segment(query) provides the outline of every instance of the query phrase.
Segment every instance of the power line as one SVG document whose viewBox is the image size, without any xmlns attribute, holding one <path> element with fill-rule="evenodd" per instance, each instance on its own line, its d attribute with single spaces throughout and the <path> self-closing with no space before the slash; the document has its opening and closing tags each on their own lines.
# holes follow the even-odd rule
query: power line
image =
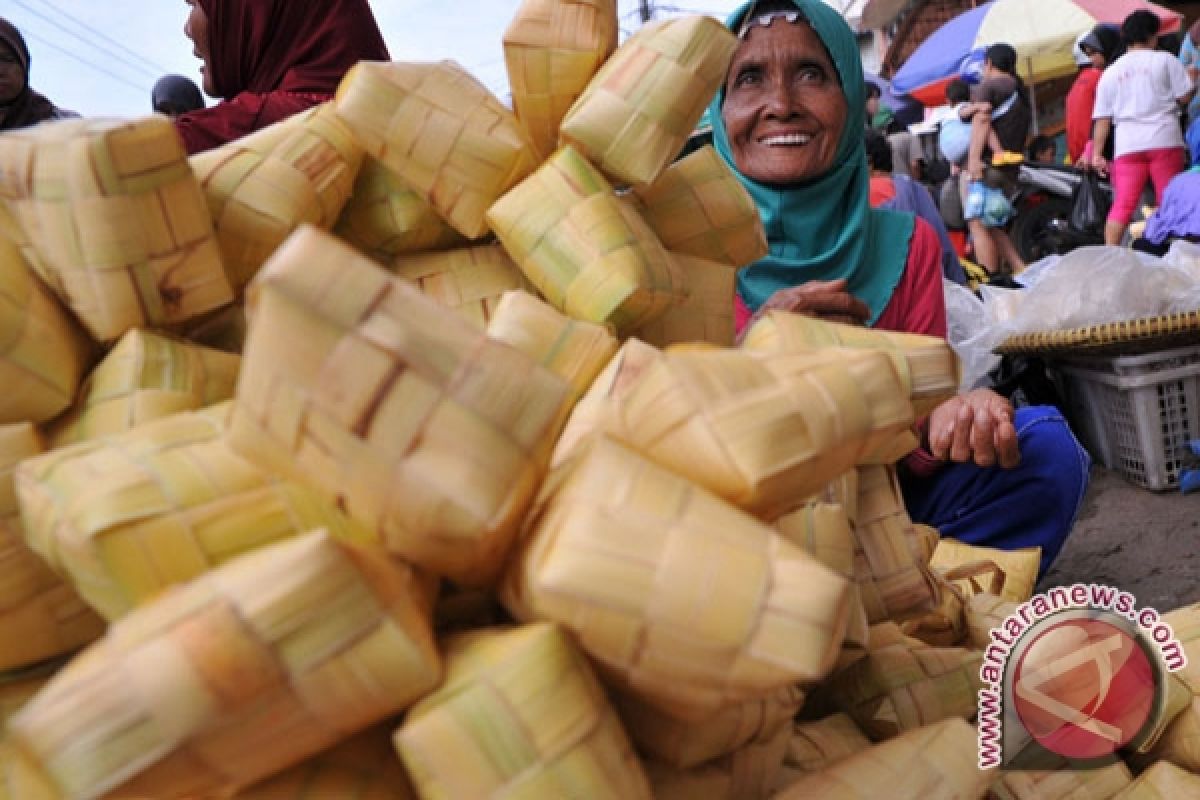
<svg viewBox="0 0 1200 800">
<path fill-rule="evenodd" d="M 30 31 L 25 31 L 24 34 L 38 42 L 62 53 L 97 71 L 104 73 L 149 98 L 150 89 L 144 86 L 138 86 L 128 79 L 111 71 L 106 68 L 84 58 L 73 52 Z"/>
<path fill-rule="evenodd" d="M 126 46 L 111 39 L 102 33 L 64 11 L 49 0 L 42 0 L 45 4 L 78 27 L 87 32 L 88 36 L 66 28 L 63 24 L 26 3 L 25 0 L 11 0 L 15 3 L 52 26 L 59 31 L 80 41 L 101 53 L 123 63 L 130 68 L 140 71 L 153 79 L 170 71 L 137 54 Z M 93 38 L 87 37 L 94 37 L 109 42 L 119 50 L 114 50 L 96 43 Z M 138 64 L 125 57 L 123 52 L 144 63 Z"/>
</svg>

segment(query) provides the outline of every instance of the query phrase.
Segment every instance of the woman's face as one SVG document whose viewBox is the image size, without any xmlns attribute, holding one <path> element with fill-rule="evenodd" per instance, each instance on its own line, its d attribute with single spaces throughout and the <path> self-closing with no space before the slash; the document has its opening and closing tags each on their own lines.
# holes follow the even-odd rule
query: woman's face
<svg viewBox="0 0 1200 800">
<path fill-rule="evenodd" d="M 1086 52 L 1092 64 L 1096 69 L 1103 70 L 1106 68 L 1106 60 L 1103 54 L 1099 51 L 1088 49 Z"/>
<path fill-rule="evenodd" d="M 25 86 L 26 77 L 18 56 L 6 42 L 0 41 L 0 105 L 10 103 L 20 95 Z"/>
<path fill-rule="evenodd" d="M 193 54 L 204 62 L 201 67 L 202 87 L 205 93 L 211 96 L 216 96 L 216 92 L 212 77 L 211 55 L 208 31 L 208 19 L 205 13 L 196 0 L 185 0 L 190 8 L 190 12 L 186 21 L 184 30 L 185 34 L 194 44 Z"/>
<path fill-rule="evenodd" d="M 754 25 L 735 53 L 726 81 L 722 113 L 735 165 L 746 176 L 761 183 L 780 184 L 807 182 L 831 170 L 847 117 L 847 104 L 836 71 L 821 41 L 807 24 L 775 20 L 770 26 Z"/>
</svg>

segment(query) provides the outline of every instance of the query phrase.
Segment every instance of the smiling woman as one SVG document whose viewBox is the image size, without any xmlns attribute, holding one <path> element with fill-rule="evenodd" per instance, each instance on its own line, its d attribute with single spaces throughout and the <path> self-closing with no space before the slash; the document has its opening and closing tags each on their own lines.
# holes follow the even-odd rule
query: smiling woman
<svg viewBox="0 0 1200 800">
<path fill-rule="evenodd" d="M 208 150 L 330 99 L 346 71 L 361 60 L 389 60 L 389 54 L 367 0 L 184 0 L 190 8 L 184 32 L 192 41 L 195 55 L 201 59 L 204 92 L 224 100 L 213 107 L 183 115 L 175 121 L 190 154 Z"/>
<path fill-rule="evenodd" d="M 736 310 L 739 328 L 767 309 L 778 309 L 884 329 L 946 337 L 940 245 L 930 225 L 910 214 L 869 208 L 869 172 L 864 147 L 865 100 L 862 69 L 854 36 L 841 16 L 820 0 L 761 0 L 743 5 L 726 23 L 741 39 L 724 85 L 709 108 L 714 146 L 739 177 L 759 207 L 769 245 L 769 255 L 739 271 Z M 1041 546 L 1043 570 L 1055 558 L 1068 534 L 1086 488 L 1089 460 L 1055 409 L 1030 407 L 1015 413 L 1009 401 L 989 389 L 976 389 L 940 405 L 922 425 L 923 447 L 908 457 L 901 475 L 912 520 L 938 527 L 943 535 L 1001 548 Z"/>
<path fill-rule="evenodd" d="M 59 109 L 45 97 L 31 89 L 29 85 L 29 70 L 31 58 L 24 39 L 16 27 L 3 18 L 0 18 L 0 131 L 22 128 L 47 120 L 74 115 Z"/>
</svg>

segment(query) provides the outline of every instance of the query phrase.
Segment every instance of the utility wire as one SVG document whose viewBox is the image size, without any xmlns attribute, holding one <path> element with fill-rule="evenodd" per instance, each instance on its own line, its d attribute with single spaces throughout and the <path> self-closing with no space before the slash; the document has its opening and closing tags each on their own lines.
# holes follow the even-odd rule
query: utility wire
<svg viewBox="0 0 1200 800">
<path fill-rule="evenodd" d="M 22 0 L 11 1 L 48 23 L 59 31 L 78 40 L 100 52 L 154 79 L 170 71 L 139 55 L 132 50 L 72 16 L 48 0 L 41 1 L 70 21 L 87 32 L 88 36 L 66 28 L 63 24 Z M 117 50 L 97 44 L 95 37 L 111 43 Z M 122 52 L 126 53 L 144 63 L 139 64 L 125 57 Z"/>
<path fill-rule="evenodd" d="M 151 90 L 145 86 L 139 86 L 128 79 L 111 71 L 105 67 L 98 65 L 59 45 L 42 37 L 36 33 L 27 30 L 22 33 L 44 45 L 60 52 L 90 68 L 105 74 L 148 97 Z"/>
</svg>

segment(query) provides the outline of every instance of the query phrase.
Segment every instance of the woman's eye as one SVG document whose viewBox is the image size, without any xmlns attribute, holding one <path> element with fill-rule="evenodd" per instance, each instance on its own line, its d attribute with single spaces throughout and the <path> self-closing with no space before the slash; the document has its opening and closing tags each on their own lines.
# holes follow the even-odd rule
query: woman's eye
<svg viewBox="0 0 1200 800">
<path fill-rule="evenodd" d="M 753 85 L 759 82 L 761 78 L 761 72 L 756 69 L 747 69 L 738 72 L 735 78 L 734 86 L 737 87 Z"/>
<path fill-rule="evenodd" d="M 825 78 L 825 73 L 823 69 L 814 66 L 812 67 L 805 67 L 799 70 L 797 74 L 798 80 L 809 83 L 816 82 L 823 82 Z"/>
</svg>

